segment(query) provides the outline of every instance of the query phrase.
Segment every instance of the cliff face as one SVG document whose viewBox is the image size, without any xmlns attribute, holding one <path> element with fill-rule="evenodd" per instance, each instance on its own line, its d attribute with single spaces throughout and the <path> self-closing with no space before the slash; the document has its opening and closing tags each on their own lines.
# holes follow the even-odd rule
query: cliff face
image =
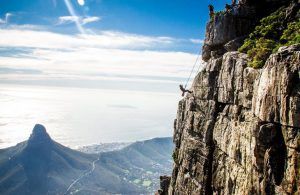
<svg viewBox="0 0 300 195">
<path fill-rule="evenodd" d="M 203 53 L 203 59 L 208 62 L 205 67 L 195 78 L 192 87 L 193 94 L 189 94 L 179 102 L 177 117 L 174 124 L 174 142 L 176 146 L 173 154 L 174 167 L 168 194 L 300 194 L 300 188 L 300 55 L 300 45 L 294 45 L 280 48 L 276 53 L 271 55 L 262 69 L 254 69 L 247 66 L 248 58 L 246 54 L 235 51 L 241 44 L 243 37 L 251 32 L 256 19 L 252 12 L 258 9 L 246 6 L 229 15 L 217 15 L 207 26 L 207 33 Z"/>
</svg>

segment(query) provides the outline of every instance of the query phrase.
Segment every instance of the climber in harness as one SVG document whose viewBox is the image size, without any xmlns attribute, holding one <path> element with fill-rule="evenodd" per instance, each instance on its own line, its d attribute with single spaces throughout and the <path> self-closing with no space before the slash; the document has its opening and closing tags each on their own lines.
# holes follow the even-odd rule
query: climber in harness
<svg viewBox="0 0 300 195">
<path fill-rule="evenodd" d="M 179 85 L 179 87 L 182 92 L 182 97 L 186 96 L 185 95 L 185 93 L 194 93 L 192 91 L 188 90 L 187 89 L 182 86 L 184 85 Z"/>
<path fill-rule="evenodd" d="M 211 19 L 214 15 L 214 6 L 210 4 L 208 7 L 209 9 L 209 13 Z"/>
</svg>

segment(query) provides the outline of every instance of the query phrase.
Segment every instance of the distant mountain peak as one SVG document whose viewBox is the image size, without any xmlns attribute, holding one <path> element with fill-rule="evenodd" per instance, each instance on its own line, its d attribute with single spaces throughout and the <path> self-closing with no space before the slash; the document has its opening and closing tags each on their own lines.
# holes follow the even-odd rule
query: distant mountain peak
<svg viewBox="0 0 300 195">
<path fill-rule="evenodd" d="M 47 132 L 45 127 L 44 126 L 40 124 L 36 124 L 33 129 L 28 141 L 29 144 L 34 144 L 34 145 L 38 144 L 42 144 L 51 142 L 52 141 L 51 138 Z"/>
</svg>

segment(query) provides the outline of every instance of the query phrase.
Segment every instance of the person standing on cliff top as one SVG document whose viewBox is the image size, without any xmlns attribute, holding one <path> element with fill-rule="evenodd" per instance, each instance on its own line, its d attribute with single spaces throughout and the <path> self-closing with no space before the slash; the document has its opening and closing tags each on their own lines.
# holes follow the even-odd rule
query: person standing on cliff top
<svg viewBox="0 0 300 195">
<path fill-rule="evenodd" d="M 231 10 L 233 6 L 232 6 L 228 4 L 226 4 L 225 7 L 227 13 L 230 13 Z"/>
<path fill-rule="evenodd" d="M 210 18 L 212 18 L 214 15 L 214 6 L 210 4 L 209 6 L 208 4 Z"/>
</svg>

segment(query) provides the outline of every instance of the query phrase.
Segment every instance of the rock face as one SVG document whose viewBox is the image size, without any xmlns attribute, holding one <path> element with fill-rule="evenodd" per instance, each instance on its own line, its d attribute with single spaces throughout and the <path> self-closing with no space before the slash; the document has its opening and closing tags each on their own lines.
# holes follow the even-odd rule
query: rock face
<svg viewBox="0 0 300 195">
<path fill-rule="evenodd" d="M 248 61 L 247 55 L 234 51 L 227 52 L 223 50 L 225 44 L 249 32 L 251 21 L 243 22 L 238 18 L 224 18 L 217 21 L 210 22 L 207 27 L 207 35 L 203 51 L 211 54 L 203 56 L 207 63 L 205 67 L 195 78 L 192 87 L 193 94 L 189 94 L 179 102 L 177 117 L 174 124 L 174 142 L 176 146 L 173 154 L 174 166 L 169 189 L 169 194 L 265 194 L 300 194 L 300 61 L 300 45 L 296 45 L 280 48 L 278 52 L 270 56 L 263 69 L 258 70 L 246 66 Z M 240 30 L 237 24 L 246 24 L 246 29 Z M 228 31 L 225 26 L 233 23 L 233 28 Z M 221 24 L 224 21 L 226 25 Z M 214 55 L 217 51 L 218 55 Z"/>
<path fill-rule="evenodd" d="M 167 195 L 168 193 L 169 186 L 170 184 L 170 179 L 172 179 L 168 176 L 160 176 L 160 189 L 154 194 L 157 195 Z"/>
<path fill-rule="evenodd" d="M 175 124 L 174 140 L 176 147 L 174 153 L 175 161 L 169 194 L 266 194 L 295 194 L 300 193 L 300 175 L 299 171 L 300 155 L 300 128 L 299 124 L 300 118 L 300 46 L 292 46 L 271 56 L 262 70 L 257 70 L 247 67 L 247 57 L 243 54 L 236 52 L 230 52 L 218 59 L 210 59 L 206 67 L 195 79 L 192 89 L 195 93 L 180 101 L 177 117 Z"/>
<path fill-rule="evenodd" d="M 240 0 L 238 4 L 234 6 L 232 6 L 230 10 L 215 13 L 214 15 L 207 24 L 206 29 L 206 36 L 204 42 L 202 53 L 203 60 L 206 62 L 212 57 L 221 56 L 227 51 L 235 51 L 242 45 L 243 41 L 255 27 L 258 21 L 264 16 L 269 14 L 281 6 L 288 4 L 292 0 Z"/>
<path fill-rule="evenodd" d="M 244 6 L 239 5 L 233 6 L 231 10 L 223 13 L 222 12 L 216 13 L 210 20 L 207 24 L 206 29 L 206 36 L 203 47 L 202 54 L 203 60 L 207 62 L 210 58 L 223 55 L 226 51 L 231 50 L 235 47 L 238 47 L 239 43 L 237 42 L 243 42 L 247 35 L 252 31 L 255 26 L 256 20 L 256 12 L 255 7 L 247 4 L 242 5 Z"/>
<path fill-rule="evenodd" d="M 31 135 L 30 136 L 27 145 L 40 145 L 51 142 L 51 139 L 44 126 L 40 124 L 36 124 L 34 127 L 34 128 Z"/>
</svg>

